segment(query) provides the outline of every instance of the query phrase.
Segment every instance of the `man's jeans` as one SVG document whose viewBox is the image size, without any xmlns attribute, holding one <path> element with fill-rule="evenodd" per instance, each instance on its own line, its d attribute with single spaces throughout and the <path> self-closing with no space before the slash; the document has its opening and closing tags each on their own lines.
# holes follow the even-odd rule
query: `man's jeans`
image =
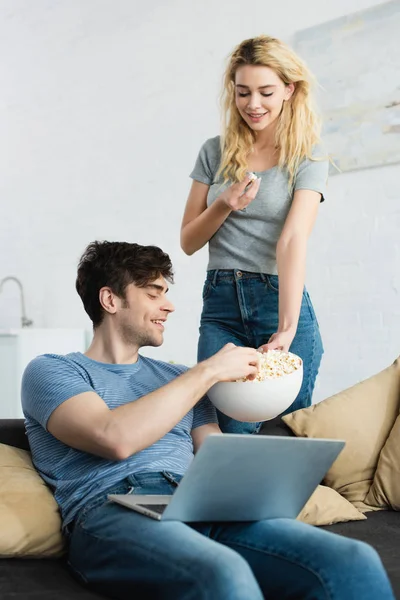
<svg viewBox="0 0 400 600">
<path fill-rule="evenodd" d="M 69 563 L 76 576 L 93 589 L 116 599 L 133 600 L 259 600 L 266 598 L 273 600 L 297 599 L 310 600 L 387 600 L 394 598 L 389 582 L 377 553 L 367 544 L 353 540 L 289 519 L 278 519 L 249 523 L 205 523 L 187 524 L 171 521 L 157 521 L 106 500 L 106 493 L 101 493 L 98 498 L 82 509 L 70 534 Z M 175 488 L 172 480 L 180 481 L 180 476 L 163 473 L 141 473 L 127 478 L 107 493 L 172 494 Z"/>
<path fill-rule="evenodd" d="M 279 297 L 279 285 L 278 276 L 230 270 L 214 270 L 208 271 L 203 290 L 203 307 L 200 325 L 200 336 L 198 344 L 198 361 L 205 360 L 221 349 L 226 343 L 231 342 L 239 346 L 246 346 L 257 348 L 268 342 L 271 335 L 277 331 L 279 319 L 278 303 Z M 308 292 L 304 288 L 297 332 L 289 350 L 303 359 L 304 376 L 302 386 L 296 400 L 283 414 L 297 410 L 311 405 L 312 395 L 323 352 L 323 347 L 318 324 Z M 218 417 L 222 431 L 228 433 L 255 433 L 260 429 L 261 423 L 241 423 L 219 412 Z"/>
</svg>

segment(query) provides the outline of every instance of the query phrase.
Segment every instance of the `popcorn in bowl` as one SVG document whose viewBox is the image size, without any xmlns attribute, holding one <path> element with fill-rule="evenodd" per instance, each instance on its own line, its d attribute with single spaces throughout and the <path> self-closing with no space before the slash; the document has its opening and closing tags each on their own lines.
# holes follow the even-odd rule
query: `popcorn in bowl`
<svg viewBox="0 0 400 600">
<path fill-rule="evenodd" d="M 260 382 L 269 379 L 277 379 L 292 373 L 300 368 L 302 364 L 301 358 L 294 354 L 289 352 L 284 352 L 277 350 L 270 350 L 265 353 L 258 352 L 259 362 L 259 370 L 255 379 L 242 378 L 236 381 L 248 382 Z"/>
<path fill-rule="evenodd" d="M 234 381 L 216 383 L 209 389 L 207 394 L 210 400 L 219 411 L 236 420 L 246 422 L 258 422 L 272 419 L 283 413 L 295 400 L 301 388 L 303 377 L 303 360 L 294 353 L 271 350 L 265 353 L 258 353 L 259 363 L 259 371 L 255 380 L 249 380 L 245 378 Z M 256 385 L 249 385 L 248 381 L 256 383 Z"/>
</svg>

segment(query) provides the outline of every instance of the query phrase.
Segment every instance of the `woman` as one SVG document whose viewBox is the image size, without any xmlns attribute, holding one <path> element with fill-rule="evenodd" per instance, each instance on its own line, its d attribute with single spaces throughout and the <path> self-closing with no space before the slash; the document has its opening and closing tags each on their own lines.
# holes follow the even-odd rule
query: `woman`
<svg viewBox="0 0 400 600">
<path fill-rule="evenodd" d="M 280 349 L 298 354 L 304 360 L 304 379 L 299 395 L 287 412 L 309 406 L 323 351 L 319 327 L 309 295 L 304 286 L 307 242 L 315 221 L 319 205 L 324 198 L 329 164 L 318 148 L 320 126 L 311 101 L 311 76 L 307 68 L 291 49 L 279 40 L 264 35 L 242 42 L 232 53 L 225 75 L 223 95 L 225 122 L 223 136 L 207 140 L 201 149 L 191 176 L 193 180 L 182 223 L 181 234 L 181 248 L 190 255 L 209 243 L 209 259 L 207 275 L 203 291 L 203 302 L 198 349 L 198 361 L 206 359 L 228 342 L 263 349 Z M 253 433 L 259 430 L 261 423 L 240 423 L 219 413 L 220 425 L 224 432 Z M 254 181 L 249 172 L 253 172 L 258 178 Z"/>
</svg>

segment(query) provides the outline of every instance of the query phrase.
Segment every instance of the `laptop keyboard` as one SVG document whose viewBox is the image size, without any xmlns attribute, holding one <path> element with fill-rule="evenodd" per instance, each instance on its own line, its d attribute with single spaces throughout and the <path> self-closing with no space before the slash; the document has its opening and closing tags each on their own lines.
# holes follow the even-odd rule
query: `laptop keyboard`
<svg viewBox="0 0 400 600">
<path fill-rule="evenodd" d="M 159 514 L 163 514 L 168 505 L 166 504 L 138 504 L 138 506 L 142 506 L 142 507 L 157 513 Z"/>
</svg>

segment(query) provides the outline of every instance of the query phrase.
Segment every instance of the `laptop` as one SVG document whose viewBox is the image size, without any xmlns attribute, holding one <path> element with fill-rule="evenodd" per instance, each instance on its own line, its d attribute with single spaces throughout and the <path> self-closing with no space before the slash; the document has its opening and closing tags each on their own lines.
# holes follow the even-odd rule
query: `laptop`
<svg viewBox="0 0 400 600">
<path fill-rule="evenodd" d="M 254 521 L 284 517 L 295 519 L 345 445 L 343 440 L 236 434 L 211 434 L 204 441 L 174 493 L 170 495 L 146 495 L 124 494 L 107 496 L 110 500 L 155 519 L 194 522 Z"/>
</svg>

